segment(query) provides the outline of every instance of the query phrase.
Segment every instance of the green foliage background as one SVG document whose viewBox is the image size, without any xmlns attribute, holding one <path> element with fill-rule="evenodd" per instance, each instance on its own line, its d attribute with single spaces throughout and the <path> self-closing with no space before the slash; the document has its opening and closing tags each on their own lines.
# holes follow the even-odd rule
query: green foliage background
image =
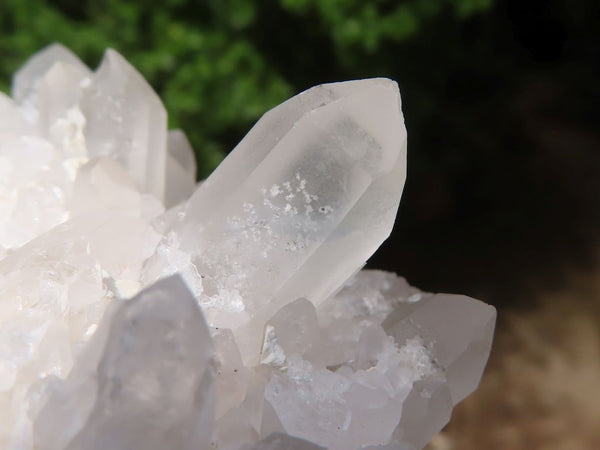
<svg viewBox="0 0 600 450">
<path fill-rule="evenodd" d="M 101 0 L 1 0 L 0 5 L 0 89 L 8 91 L 11 75 L 30 55 L 52 42 L 59 41 L 70 48 L 93 68 L 98 64 L 106 47 L 113 47 L 126 56 L 149 81 L 163 99 L 169 113 L 171 127 L 181 127 L 186 131 L 198 156 L 200 176 L 206 176 L 264 111 L 312 84 L 330 81 L 333 73 L 341 79 L 376 73 L 364 64 L 385 66 L 389 53 L 377 53 L 386 45 L 405 42 L 416 38 L 424 24 L 448 15 L 460 21 L 489 8 L 493 0 L 412 0 L 408 1 L 318 0 L 169 0 L 162 1 Z"/>
<path fill-rule="evenodd" d="M 370 261 L 373 266 L 395 271 L 424 289 L 465 293 L 497 304 L 523 298 L 536 283 L 558 282 L 564 265 L 584 265 L 592 262 L 600 233 L 600 141 L 597 112 L 600 101 L 600 2 L 591 0 L 0 0 L 0 89 L 8 91 L 12 74 L 36 51 L 57 40 L 70 48 L 94 69 L 107 46 L 117 49 L 146 77 L 164 101 L 169 113 L 171 127 L 183 127 L 196 151 L 200 177 L 206 177 L 266 110 L 302 90 L 320 83 L 385 75 L 399 82 L 409 136 L 408 177 L 394 234 Z"/>
</svg>

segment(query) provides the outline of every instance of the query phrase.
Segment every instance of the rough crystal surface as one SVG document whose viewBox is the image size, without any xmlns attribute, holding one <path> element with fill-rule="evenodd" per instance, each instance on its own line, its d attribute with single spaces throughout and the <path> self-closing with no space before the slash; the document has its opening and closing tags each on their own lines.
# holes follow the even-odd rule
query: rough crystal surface
<svg viewBox="0 0 600 450">
<path fill-rule="evenodd" d="M 419 450 L 449 419 L 453 406 L 476 388 L 489 355 L 495 318 L 494 308 L 468 297 L 421 292 L 393 273 L 360 269 L 392 230 L 406 172 L 406 134 L 397 84 L 384 78 L 320 85 L 290 99 L 265 114 L 207 181 L 197 185 L 193 151 L 182 130 L 167 131 L 165 107 L 140 74 L 118 53 L 110 49 L 94 73 L 65 47 L 55 44 L 34 55 L 13 78 L 13 98 L 0 94 L 0 449 L 152 449 L 289 450 L 374 448 Z"/>
<path fill-rule="evenodd" d="M 84 424 L 69 442 L 68 449 L 125 449 L 206 448 L 210 435 L 213 416 L 214 388 L 214 376 L 212 368 L 212 344 L 210 335 L 197 303 L 181 279 L 176 276 L 159 281 L 130 300 L 122 301 L 102 324 L 110 329 L 96 332 L 106 341 L 93 346 L 81 357 L 68 378 L 51 392 L 48 401 L 38 416 L 36 427 L 35 444 L 37 448 L 50 448 L 49 443 L 57 436 L 55 411 L 64 406 L 64 401 L 77 395 L 89 396 L 87 418 L 82 420 L 82 408 L 67 409 L 60 417 L 62 423 L 58 430 L 72 429 L 74 423 Z M 87 385 L 84 392 L 80 389 L 83 384 Z M 61 444 L 53 448 L 64 448 Z M 69 390 L 76 386 L 76 392 Z"/>
</svg>

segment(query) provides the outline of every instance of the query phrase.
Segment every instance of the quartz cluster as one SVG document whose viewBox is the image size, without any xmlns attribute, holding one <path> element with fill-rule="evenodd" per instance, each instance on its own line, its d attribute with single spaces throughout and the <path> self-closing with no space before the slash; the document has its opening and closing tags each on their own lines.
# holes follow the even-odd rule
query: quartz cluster
<svg viewBox="0 0 600 450">
<path fill-rule="evenodd" d="M 0 449 L 219 449 L 224 450 L 421 449 L 449 419 L 452 407 L 476 388 L 490 352 L 496 310 L 469 297 L 421 292 L 393 273 L 360 269 L 391 232 L 403 188 L 406 169 L 406 134 L 397 84 L 389 79 L 371 79 L 321 85 L 303 92 L 266 113 L 210 177 L 197 185 L 193 152 L 182 130 L 168 131 L 164 105 L 143 78 L 119 53 L 109 49 L 95 73 L 64 47 L 56 43 L 33 56 L 14 76 L 12 98 L 0 93 Z"/>
</svg>

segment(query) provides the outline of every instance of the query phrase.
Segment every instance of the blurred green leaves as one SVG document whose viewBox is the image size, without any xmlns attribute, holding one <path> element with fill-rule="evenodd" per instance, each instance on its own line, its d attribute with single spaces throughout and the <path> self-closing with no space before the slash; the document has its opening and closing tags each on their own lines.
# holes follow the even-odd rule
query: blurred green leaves
<svg viewBox="0 0 600 450">
<path fill-rule="evenodd" d="M 458 18 L 466 18 L 471 15 L 489 8 L 494 0 L 412 0 L 408 1 L 388 0 L 365 1 L 361 0 L 281 0 L 282 6 L 288 11 L 293 14 L 305 15 L 313 10 L 322 24 L 330 30 L 331 38 L 341 50 L 346 50 L 351 47 L 360 47 L 370 52 L 376 51 L 380 43 L 387 40 L 398 42 L 411 38 L 417 33 L 423 21 L 435 16 L 445 9 L 451 9 Z"/>
<path fill-rule="evenodd" d="M 332 54 L 327 64 L 330 72 L 356 73 L 363 55 L 376 56 L 383 44 L 406 42 L 415 37 L 425 22 L 448 12 L 460 20 L 489 8 L 493 0 L 375 0 L 366 2 L 362 0 L 148 0 L 0 0 L 0 89 L 8 91 L 11 76 L 30 55 L 52 42 L 59 41 L 69 47 L 93 68 L 97 66 L 106 47 L 117 49 L 146 77 L 162 98 L 169 112 L 170 126 L 184 128 L 197 153 L 200 176 L 206 176 L 245 133 L 263 112 L 294 94 L 301 86 L 298 80 L 313 80 L 321 62 L 303 65 L 291 75 L 272 48 L 283 47 L 291 59 L 296 55 L 310 61 L 320 49 L 311 47 L 316 41 L 307 42 L 282 28 L 287 41 L 272 31 L 291 23 L 303 30 L 314 30 L 316 40 Z"/>
</svg>

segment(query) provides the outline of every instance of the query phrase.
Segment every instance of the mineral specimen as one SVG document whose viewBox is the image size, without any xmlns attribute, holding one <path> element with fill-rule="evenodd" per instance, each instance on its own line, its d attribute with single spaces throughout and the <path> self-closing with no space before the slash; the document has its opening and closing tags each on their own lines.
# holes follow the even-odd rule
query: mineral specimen
<svg viewBox="0 0 600 450">
<path fill-rule="evenodd" d="M 403 188 L 406 168 L 406 136 L 397 84 L 384 78 L 321 85 L 304 92 L 266 113 L 208 180 L 196 186 L 193 152 L 182 130 L 166 130 L 166 113 L 162 103 L 138 72 L 113 50 L 108 50 L 99 68 L 93 73 L 68 50 L 56 43 L 31 58 L 13 79 L 13 98 L 0 95 L 0 447 L 10 449 L 173 449 L 289 450 L 372 448 L 414 450 L 423 447 L 448 420 L 453 406 L 476 388 L 489 355 L 495 319 L 494 308 L 464 296 L 424 294 L 394 274 L 360 268 L 391 232 Z"/>
</svg>

